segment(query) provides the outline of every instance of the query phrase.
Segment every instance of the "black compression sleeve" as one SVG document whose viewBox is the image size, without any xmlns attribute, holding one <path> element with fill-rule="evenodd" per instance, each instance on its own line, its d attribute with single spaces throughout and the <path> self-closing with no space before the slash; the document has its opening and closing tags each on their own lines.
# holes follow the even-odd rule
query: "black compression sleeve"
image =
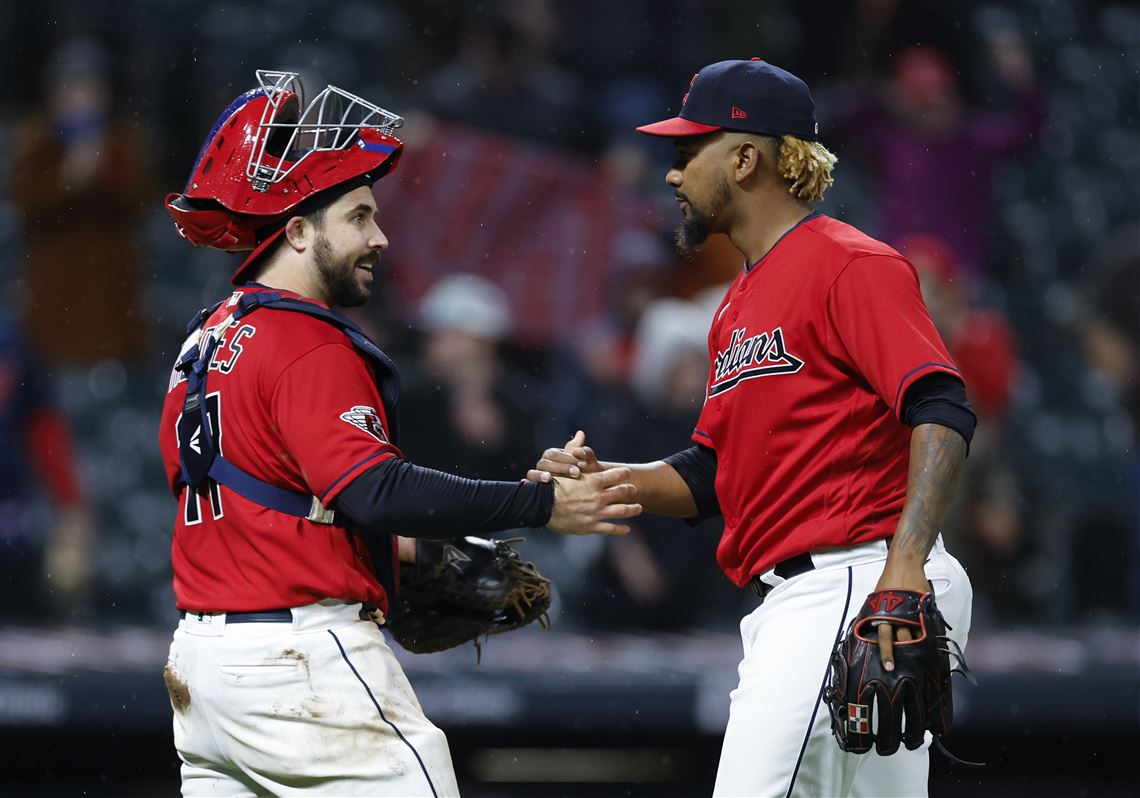
<svg viewBox="0 0 1140 798">
<path fill-rule="evenodd" d="M 541 527 L 549 520 L 553 507 L 553 485 L 548 483 L 487 481 L 469 479 L 418 466 L 399 458 L 392 458 L 361 474 L 342 490 L 334 501 L 335 509 L 362 529 L 395 532 L 409 537 L 446 538 L 469 534 L 482 534 L 522 527 Z"/>
<path fill-rule="evenodd" d="M 967 398 L 964 383 L 956 376 L 941 371 L 923 377 L 913 383 L 905 393 L 901 417 L 902 421 L 912 427 L 927 423 L 933 423 L 953 429 L 961 435 L 968 445 L 972 439 L 977 420 Z"/>
<path fill-rule="evenodd" d="M 663 462 L 673 467 L 689 487 L 698 509 L 698 514 L 692 521 L 697 522 L 719 515 L 721 512 L 715 490 L 715 481 L 717 466 L 717 459 L 714 449 L 699 444 L 663 458 Z"/>
</svg>

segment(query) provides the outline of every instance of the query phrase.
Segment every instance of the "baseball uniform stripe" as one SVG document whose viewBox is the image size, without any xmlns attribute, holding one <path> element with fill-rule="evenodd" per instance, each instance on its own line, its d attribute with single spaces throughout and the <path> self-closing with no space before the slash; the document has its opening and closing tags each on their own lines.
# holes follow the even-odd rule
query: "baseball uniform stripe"
<svg viewBox="0 0 1140 798">
<path fill-rule="evenodd" d="M 330 492 L 331 492 L 347 477 L 355 472 L 366 464 L 377 458 L 383 456 L 394 456 L 396 452 L 388 449 L 372 453 L 356 463 L 333 481 L 321 494 L 319 498 L 323 502 Z"/>
<path fill-rule="evenodd" d="M 800 766 L 802 762 L 820 704 L 822 703 L 824 691 L 828 683 L 828 678 L 830 671 L 830 658 L 826 666 L 817 697 L 807 729 L 785 798 L 790 798 L 793 790 Z M 835 635 L 832 650 L 837 646 L 844 630 L 844 623 L 850 607 L 853 577 L 852 566 L 847 567 L 848 584 L 844 607 L 839 620 L 839 624 Z"/>
<path fill-rule="evenodd" d="M 396 725 L 386 717 L 380 705 L 375 698 L 371 689 L 359 673 L 348 657 L 344 648 L 334 631 L 330 629 L 328 632 L 335 642 L 344 660 L 364 688 L 383 721 L 393 729 L 398 737 L 412 752 L 419 764 L 434 798 L 438 798 L 438 794 L 419 753 L 407 739 Z"/>
</svg>

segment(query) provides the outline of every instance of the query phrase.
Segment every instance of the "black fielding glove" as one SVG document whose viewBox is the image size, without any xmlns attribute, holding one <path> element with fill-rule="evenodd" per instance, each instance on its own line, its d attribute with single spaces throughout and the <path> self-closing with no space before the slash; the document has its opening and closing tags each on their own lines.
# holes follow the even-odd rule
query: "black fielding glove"
<svg viewBox="0 0 1140 798">
<path fill-rule="evenodd" d="M 936 605 L 934 594 L 903 590 L 887 590 L 871 593 L 832 655 L 829 687 L 823 696 L 830 709 L 833 733 L 842 751 L 864 754 L 874 745 L 879 756 L 896 753 L 901 743 L 913 751 L 923 743 L 925 731 L 930 730 L 941 750 L 941 738 L 949 732 L 953 722 L 952 672 L 951 655 L 960 663 L 958 671 L 974 682 L 957 646 L 946 634 L 947 625 Z M 913 640 L 894 642 L 894 671 L 884 670 L 875 627 L 880 621 L 911 628 Z"/>
</svg>

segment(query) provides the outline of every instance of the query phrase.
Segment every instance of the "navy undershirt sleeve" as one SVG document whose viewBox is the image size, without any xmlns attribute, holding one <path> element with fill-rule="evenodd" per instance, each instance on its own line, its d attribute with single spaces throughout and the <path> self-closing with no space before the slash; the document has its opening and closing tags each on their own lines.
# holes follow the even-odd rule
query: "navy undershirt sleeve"
<svg viewBox="0 0 1140 798">
<path fill-rule="evenodd" d="M 689 488 L 697 505 L 698 513 L 694 518 L 685 520 L 696 523 L 721 514 L 719 503 L 715 492 L 715 481 L 717 466 L 717 459 L 715 451 L 709 447 L 697 444 L 689 448 L 663 458 L 663 462 L 674 468 Z"/>
<path fill-rule="evenodd" d="M 961 435 L 968 445 L 971 441 L 976 427 L 977 420 L 967 398 L 964 384 L 959 377 L 943 372 L 935 372 L 917 380 L 906 390 L 900 419 L 912 428 L 924 423 L 933 423 L 953 429 Z"/>
<path fill-rule="evenodd" d="M 549 483 L 484 481 L 469 479 L 422 467 L 400 458 L 390 458 L 379 465 L 362 473 L 340 492 L 334 501 L 335 510 L 364 530 L 395 533 L 410 537 L 448 538 L 471 534 L 485 534 L 523 527 L 542 527 L 549 520 L 553 507 L 553 485 Z"/>
</svg>

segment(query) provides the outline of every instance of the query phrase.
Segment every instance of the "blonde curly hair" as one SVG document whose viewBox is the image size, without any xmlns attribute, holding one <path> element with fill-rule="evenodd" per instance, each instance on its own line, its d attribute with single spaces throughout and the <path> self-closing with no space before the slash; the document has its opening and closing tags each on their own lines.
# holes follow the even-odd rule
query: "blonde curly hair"
<svg viewBox="0 0 1140 798">
<path fill-rule="evenodd" d="M 787 192 L 811 204 L 822 200 L 826 191 L 834 182 L 832 171 L 837 161 L 837 157 L 818 142 L 808 142 L 789 135 L 782 135 L 779 147 L 777 168 L 782 177 L 792 182 Z"/>
</svg>

